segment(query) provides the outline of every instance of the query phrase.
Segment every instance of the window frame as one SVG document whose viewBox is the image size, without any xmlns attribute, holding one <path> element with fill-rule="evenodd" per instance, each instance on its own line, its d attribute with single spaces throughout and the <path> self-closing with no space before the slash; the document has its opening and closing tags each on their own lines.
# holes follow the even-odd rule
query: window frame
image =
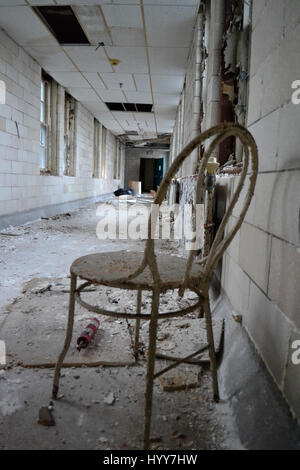
<svg viewBox="0 0 300 470">
<path fill-rule="evenodd" d="M 51 117 L 51 82 L 49 79 L 42 76 L 41 79 L 40 102 L 40 171 L 43 173 L 50 173 L 50 147 Z M 42 129 L 44 130 L 45 138 L 45 143 L 46 144 L 42 145 Z M 45 154 L 42 158 L 42 149 L 45 149 Z M 42 161 L 45 161 L 43 166 Z M 41 112 L 43 107 L 43 113 Z"/>
<path fill-rule="evenodd" d="M 64 176 L 75 177 L 76 173 L 75 145 L 76 127 L 77 103 L 75 98 L 67 92 L 65 90 L 64 115 Z M 72 138 L 70 141 L 70 136 Z"/>
</svg>

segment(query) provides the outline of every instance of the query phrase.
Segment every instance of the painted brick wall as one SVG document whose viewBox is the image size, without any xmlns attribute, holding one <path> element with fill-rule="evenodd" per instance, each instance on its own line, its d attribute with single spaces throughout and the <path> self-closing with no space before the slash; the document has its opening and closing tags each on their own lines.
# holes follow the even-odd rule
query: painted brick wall
<svg viewBox="0 0 300 470">
<path fill-rule="evenodd" d="M 110 192 L 123 184 L 124 160 L 124 147 L 121 153 L 121 181 L 113 179 L 113 174 L 115 137 L 109 132 L 107 140 L 106 179 L 92 178 L 93 166 L 93 115 L 79 103 L 77 107 L 76 134 L 76 177 L 69 177 L 63 176 L 63 127 L 64 92 L 63 88 L 59 86 L 59 100 L 58 105 L 60 116 L 58 133 L 60 141 L 58 160 L 58 176 L 48 176 L 40 175 L 40 146 L 39 142 L 40 124 L 39 120 L 40 110 L 40 84 L 41 70 L 39 65 L 20 47 L 6 35 L 4 31 L 0 30 L 0 79 L 6 83 L 6 105 L 0 105 L 0 217 L 6 215 L 50 205 L 63 203 L 97 196 Z"/>
</svg>

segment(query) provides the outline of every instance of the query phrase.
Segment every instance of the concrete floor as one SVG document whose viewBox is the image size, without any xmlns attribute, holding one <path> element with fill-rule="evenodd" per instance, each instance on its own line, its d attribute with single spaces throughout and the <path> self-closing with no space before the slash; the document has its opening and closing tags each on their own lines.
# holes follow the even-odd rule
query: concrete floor
<svg viewBox="0 0 300 470">
<path fill-rule="evenodd" d="M 60 391 L 65 397 L 55 402 L 53 415 L 57 425 L 49 428 L 37 424 L 38 409 L 49 404 L 53 370 L 36 368 L 26 369 L 13 364 L 8 369 L 0 371 L 0 448 L 7 449 L 140 449 L 142 445 L 142 424 L 144 392 L 145 362 L 142 357 L 138 364 L 123 368 L 64 368 Z M 14 312 L 14 305 L 24 301 L 23 286 L 34 278 L 48 278 L 50 283 L 56 278 L 67 278 L 70 265 L 77 257 L 94 252 L 127 249 L 143 250 L 143 242 L 113 241 L 100 241 L 96 236 L 96 204 L 69 214 L 7 229 L 5 233 L 12 233 L 17 236 L 0 235 L 1 257 L 0 261 L 1 283 L 0 339 L 6 339 L 1 335 Z M 166 393 L 157 381 L 154 391 L 153 424 L 153 449 L 223 449 L 270 448 L 269 429 L 264 430 L 261 419 L 260 426 L 263 430 L 259 442 L 253 437 L 259 430 L 252 426 L 243 419 L 241 409 L 236 406 L 236 397 L 240 390 L 229 389 L 228 366 L 230 359 L 228 341 L 232 328 L 228 328 L 224 358 L 229 358 L 220 368 L 222 399 L 216 406 L 211 400 L 211 384 L 209 372 L 203 369 L 200 381 L 202 386 L 188 390 Z M 287 448 L 287 435 L 292 448 L 298 448 L 298 429 L 292 420 L 285 405 L 280 404 L 282 410 L 279 419 L 272 424 L 276 425 L 276 448 Z M 260 385 L 266 388 L 264 400 L 275 393 L 273 388 L 260 364 Z M 241 332 L 234 332 L 235 337 L 240 339 L 246 362 L 252 353 L 248 341 Z M 63 317 L 67 315 L 66 301 L 58 300 L 55 307 Z M 176 247 L 161 241 L 158 248 L 176 252 Z M 116 401 L 111 405 L 106 404 L 105 399 L 112 391 Z M 280 398 L 277 394 L 273 407 L 280 403 Z M 257 407 L 255 400 L 252 404 L 253 416 Z M 253 355 L 251 360 L 257 365 L 257 358 Z M 251 400 L 244 391 L 244 398 Z M 51 329 L 51 322 L 45 326 Z M 255 390 L 252 385 L 252 399 Z M 245 353 L 246 343 L 249 352 Z M 17 330 L 22 330 L 19 324 Z"/>
<path fill-rule="evenodd" d="M 138 365 L 124 368 L 96 368 L 64 369 L 61 384 L 61 392 L 65 397 L 54 403 L 54 415 L 56 426 L 49 428 L 36 424 L 39 407 L 49 404 L 53 371 L 49 369 L 26 369 L 14 365 L 7 370 L 0 371 L 0 447 L 7 449 L 122 449 L 141 448 L 142 424 L 144 393 L 145 362 L 142 358 Z M 96 204 L 88 208 L 78 210 L 69 216 L 65 215 L 21 226 L 7 229 L 5 233 L 12 233 L 18 236 L 0 235 L 1 259 L 1 312 L 0 319 L 3 331 L 9 316 L 13 314 L 14 301 L 19 303 L 25 297 L 22 291 L 29 281 L 38 278 L 49 278 L 49 282 L 56 278 L 67 278 L 70 264 L 79 256 L 94 252 L 127 249 L 143 250 L 143 242 L 100 241 L 96 236 Z M 169 392 L 163 391 L 159 383 L 155 384 L 153 416 L 153 447 L 160 449 L 202 449 L 241 448 L 226 402 L 218 405 L 212 404 L 210 374 L 204 370 L 201 376 L 201 387 L 185 391 Z M 66 317 L 67 313 L 66 302 L 58 301 L 56 308 Z M 105 404 L 104 399 L 110 392 L 114 393 L 115 401 L 113 405 Z M 21 328 L 16 326 L 15 335 Z"/>
</svg>

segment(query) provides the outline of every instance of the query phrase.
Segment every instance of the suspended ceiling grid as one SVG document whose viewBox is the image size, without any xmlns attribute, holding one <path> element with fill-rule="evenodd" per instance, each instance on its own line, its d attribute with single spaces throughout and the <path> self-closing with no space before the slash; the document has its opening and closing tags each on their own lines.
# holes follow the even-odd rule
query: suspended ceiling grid
<svg viewBox="0 0 300 470">
<path fill-rule="evenodd" d="M 120 135 L 132 130 L 149 137 L 162 133 L 171 133 L 183 83 L 190 44 L 196 15 L 198 0 L 107 0 L 98 2 L 87 0 L 74 0 L 70 2 L 59 0 L 46 1 L 40 0 L 0 0 L 0 26 L 19 44 L 54 78 L 88 109 L 109 129 L 115 134 Z M 70 4 L 91 45 L 60 45 L 30 6 L 55 5 L 68 5 Z M 154 113 L 113 112 L 108 109 L 104 102 L 150 103 L 154 104 Z M 109 58 L 121 61 L 116 67 L 111 65 Z M 105 46 L 96 48 L 102 41 Z"/>
</svg>

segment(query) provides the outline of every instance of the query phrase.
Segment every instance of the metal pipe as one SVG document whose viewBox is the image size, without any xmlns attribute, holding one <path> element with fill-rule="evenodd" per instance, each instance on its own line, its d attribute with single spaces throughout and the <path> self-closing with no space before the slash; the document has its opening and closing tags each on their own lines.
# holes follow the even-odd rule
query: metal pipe
<svg viewBox="0 0 300 470">
<path fill-rule="evenodd" d="M 224 25 L 225 0 L 210 0 L 209 22 L 208 45 L 208 62 L 207 66 L 208 70 L 207 81 L 207 89 L 206 114 L 205 125 L 207 129 L 220 123 L 220 97 L 221 81 L 220 74 L 221 54 Z M 209 146 L 210 142 L 207 142 L 206 148 Z M 215 153 L 212 157 L 218 157 Z"/>
</svg>

